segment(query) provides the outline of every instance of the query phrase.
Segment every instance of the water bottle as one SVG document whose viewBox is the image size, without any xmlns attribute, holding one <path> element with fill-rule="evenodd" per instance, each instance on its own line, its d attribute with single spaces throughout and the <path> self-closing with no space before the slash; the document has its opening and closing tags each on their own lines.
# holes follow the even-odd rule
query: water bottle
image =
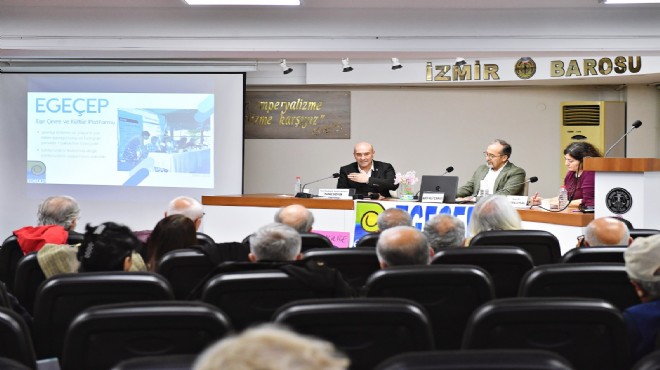
<svg viewBox="0 0 660 370">
<path fill-rule="evenodd" d="M 301 192 L 301 177 L 299 176 L 297 176 L 294 185 L 294 197 L 297 193 Z"/>
<path fill-rule="evenodd" d="M 566 187 L 562 185 L 560 188 L 558 195 L 558 204 L 559 210 L 561 210 L 567 207 L 568 203 L 568 196 L 567 192 Z"/>
</svg>

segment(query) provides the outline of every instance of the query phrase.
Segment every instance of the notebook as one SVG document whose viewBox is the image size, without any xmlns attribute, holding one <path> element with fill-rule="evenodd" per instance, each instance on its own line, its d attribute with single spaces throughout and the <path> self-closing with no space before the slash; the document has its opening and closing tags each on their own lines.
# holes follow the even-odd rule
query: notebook
<svg viewBox="0 0 660 370">
<path fill-rule="evenodd" d="M 444 203 L 453 203 L 455 202 L 458 186 L 458 176 L 443 176 L 423 175 L 421 180 L 419 200 L 421 200 L 424 192 L 444 192 Z"/>
</svg>

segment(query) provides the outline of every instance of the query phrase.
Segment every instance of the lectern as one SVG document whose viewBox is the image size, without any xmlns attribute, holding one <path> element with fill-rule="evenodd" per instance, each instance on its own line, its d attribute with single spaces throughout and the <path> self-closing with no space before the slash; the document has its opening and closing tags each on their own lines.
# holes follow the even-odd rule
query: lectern
<svg viewBox="0 0 660 370">
<path fill-rule="evenodd" d="M 660 159 L 656 158 L 584 158 L 584 171 L 596 171 L 595 182 L 595 217 L 618 216 L 629 220 L 635 228 L 651 228 L 660 229 Z"/>
</svg>

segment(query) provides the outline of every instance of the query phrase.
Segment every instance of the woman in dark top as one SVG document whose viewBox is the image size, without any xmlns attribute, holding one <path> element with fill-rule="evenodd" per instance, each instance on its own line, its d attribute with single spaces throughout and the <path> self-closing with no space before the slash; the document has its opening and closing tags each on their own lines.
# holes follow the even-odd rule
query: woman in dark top
<svg viewBox="0 0 660 370">
<path fill-rule="evenodd" d="M 194 222 L 186 216 L 180 214 L 176 214 L 165 217 L 158 222 L 148 239 L 146 247 L 147 253 L 147 267 L 149 271 L 156 271 L 157 265 L 162 256 L 168 252 L 177 249 L 183 249 L 198 244 L 196 230 Z"/>
<path fill-rule="evenodd" d="M 594 207 L 594 191 L 595 173 L 592 171 L 583 171 L 583 160 L 587 157 L 602 157 L 600 151 L 591 144 L 587 142 L 573 142 L 564 149 L 565 164 L 568 170 L 564 182 L 569 198 L 576 203 L 580 203 L 586 207 Z"/>
</svg>

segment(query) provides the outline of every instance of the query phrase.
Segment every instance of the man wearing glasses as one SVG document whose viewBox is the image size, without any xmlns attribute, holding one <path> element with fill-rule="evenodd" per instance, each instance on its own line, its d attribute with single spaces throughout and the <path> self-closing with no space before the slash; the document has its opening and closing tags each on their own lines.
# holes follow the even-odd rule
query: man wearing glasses
<svg viewBox="0 0 660 370">
<path fill-rule="evenodd" d="M 484 154 L 486 163 L 478 167 L 469 181 L 464 185 L 458 189 L 456 201 L 472 201 L 480 189 L 486 189 L 489 194 L 512 195 L 524 195 L 524 185 L 526 174 L 525 170 L 509 162 L 512 150 L 510 145 L 504 140 L 500 139 L 496 139 L 489 144 Z"/>
</svg>

